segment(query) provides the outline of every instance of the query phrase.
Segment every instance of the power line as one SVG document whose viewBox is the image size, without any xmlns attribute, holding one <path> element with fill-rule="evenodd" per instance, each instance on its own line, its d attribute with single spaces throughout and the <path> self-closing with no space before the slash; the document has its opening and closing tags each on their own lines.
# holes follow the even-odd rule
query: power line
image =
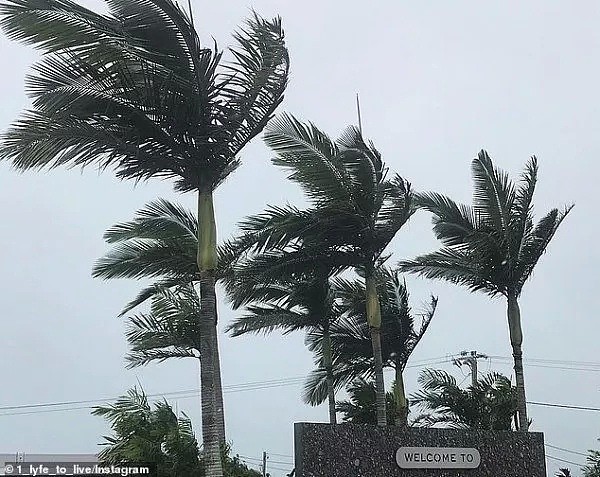
<svg viewBox="0 0 600 477">
<path fill-rule="evenodd" d="M 302 384 L 306 378 L 305 376 L 290 377 L 264 381 L 257 381 L 223 386 L 223 393 L 229 393 L 238 392 L 250 390 L 266 389 L 272 387 L 286 386 L 298 384 Z M 1 406 L 0 411 L 54 407 L 69 406 L 85 404 L 100 404 L 117 399 L 114 397 L 110 398 L 103 398 L 84 400 L 79 400 L 45 403 L 40 403 L 23 405 Z M 183 399 L 197 396 L 201 390 L 195 389 L 161 393 L 147 394 L 146 397 L 176 397 Z M 416 363 L 427 361 L 443 360 L 426 364 L 428 365 L 443 364 L 451 361 L 450 357 L 445 356 L 443 357 L 432 358 L 417 361 Z M 407 368 L 424 367 L 424 364 L 412 364 L 405 367 Z M 0 413 L 0 416 L 5 415 L 22 415 L 19 413 Z M 71 409 L 87 409 L 90 407 L 79 407 Z M 180 396 L 180 395 L 192 394 L 192 396 Z M 284 457 L 293 457 L 288 455 L 284 455 Z M 48 409 L 43 412 L 50 412 Z M 67 409 L 57 409 L 58 411 Z M 23 414 L 31 414 L 28 412 Z"/>
<path fill-rule="evenodd" d="M 282 457 L 288 457 L 293 458 L 294 456 L 286 454 L 280 454 L 272 452 L 268 453 L 271 455 Z"/>
<path fill-rule="evenodd" d="M 524 361 L 529 362 L 556 364 L 586 366 L 591 366 L 600 367 L 600 362 L 585 361 L 563 360 L 550 359 L 530 358 L 525 358 Z M 496 356 L 492 355 L 488 358 L 507 360 L 513 360 L 513 358 L 509 356 Z"/>
<path fill-rule="evenodd" d="M 585 464 L 581 464 L 567 460 L 559 458 L 554 457 L 547 454 L 546 453 L 546 458 L 552 459 L 558 461 L 581 467 L 585 466 L 583 465 Z"/>
<path fill-rule="evenodd" d="M 95 399 L 75 401 L 70 401 L 9 406 L 0 407 L 0 411 L 6 411 L 30 409 L 37 409 L 32 411 L 20 412 L 6 412 L 0 413 L 0 416 L 13 415 L 22 415 L 46 412 L 51 412 L 84 409 L 90 409 L 90 406 L 82 406 L 72 407 L 72 405 L 87 404 L 102 404 L 119 398 L 113 397 L 114 398 Z M 276 380 L 240 384 L 222 387 L 224 394 L 245 391 L 250 391 L 302 384 L 305 378 L 302 377 L 298 378 L 287 378 Z M 152 394 L 147 394 L 146 397 L 171 397 L 179 399 L 198 397 L 200 393 L 199 389 L 187 390 Z M 57 409 L 39 409 L 39 408 L 55 407 Z"/>
<path fill-rule="evenodd" d="M 16 412 L 0 412 L 0 416 L 36 414 L 35 413 L 64 411 L 86 409 L 90 409 L 90 406 L 80 406 L 86 404 L 101 404 L 118 399 L 116 397 L 99 399 L 79 400 L 21 405 L 6 406 L 0 407 L 0 411 L 18 411 Z M 292 386 L 300 384 L 304 382 L 305 376 L 295 376 L 293 377 L 282 378 L 263 381 L 256 381 L 223 386 L 223 390 L 224 394 L 239 392 L 274 388 L 275 387 Z M 200 390 L 197 389 L 186 390 L 149 394 L 146 397 L 170 397 L 178 399 L 194 398 L 199 396 Z M 600 412 L 600 408 L 574 405 L 529 401 L 528 404 L 540 406 L 586 411 Z M 410 364 L 407 368 L 421 367 L 447 363 L 452 361 L 449 354 L 444 360 L 436 362 L 431 362 L 426 365 L 422 364 Z M 280 454 L 280 457 L 293 457 L 290 455 Z M 429 359 L 420 361 L 428 361 L 435 360 L 436 358 Z M 53 409 L 43 409 L 45 408 L 55 408 Z"/>
<path fill-rule="evenodd" d="M 573 405 L 559 404 L 548 403 L 527 401 L 527 404 L 542 406 L 548 407 L 552 407 L 577 410 L 591 411 L 600 412 L 600 408 L 580 406 Z"/>
<path fill-rule="evenodd" d="M 272 463 L 288 465 L 293 465 L 293 462 L 285 461 L 281 461 L 273 460 L 269 459 L 269 462 Z"/>
<path fill-rule="evenodd" d="M 562 451 L 586 457 L 589 455 L 584 453 L 583 453 L 566 449 L 561 447 L 556 446 L 549 444 L 545 444 L 545 446 L 553 449 Z"/>
<path fill-rule="evenodd" d="M 264 381 L 257 381 L 223 386 L 223 392 L 234 392 L 238 390 L 244 390 L 256 387 L 260 388 L 282 383 L 291 383 L 296 381 L 303 382 L 305 379 L 304 375 L 295 377 L 283 378 Z M 117 398 L 112 398 L 103 398 L 86 400 L 31 404 L 27 405 L 22 405 L 6 406 L 0 407 L 0 411 L 45 407 L 63 406 L 70 405 L 103 403 Z M 147 394 L 146 397 L 155 397 L 172 396 L 180 394 L 199 393 L 200 389 L 186 390 L 169 392 L 152 394 Z"/>
</svg>

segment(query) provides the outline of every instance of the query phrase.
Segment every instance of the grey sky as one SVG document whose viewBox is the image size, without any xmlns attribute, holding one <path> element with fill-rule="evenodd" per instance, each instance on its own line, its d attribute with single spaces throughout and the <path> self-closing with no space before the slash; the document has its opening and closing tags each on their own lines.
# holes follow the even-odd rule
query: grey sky
<svg viewBox="0 0 600 477">
<path fill-rule="evenodd" d="M 596 316 L 599 258 L 596 240 L 600 230 L 595 214 L 598 174 L 600 103 L 600 4 L 590 1 L 568 2 L 455 2 L 253 1 L 232 0 L 227 2 L 195 2 L 195 19 L 204 41 L 214 36 L 225 48 L 235 27 L 253 7 L 264 15 L 279 13 L 283 18 L 292 59 L 292 77 L 283 109 L 314 122 L 334 136 L 355 119 L 354 93 L 361 92 L 364 133 L 375 141 L 391 169 L 409 179 L 418 190 L 433 189 L 465 202 L 471 199 L 470 159 L 484 147 L 501 167 L 516 175 L 530 155 L 537 154 L 541 170 L 536 200 L 538 214 L 572 201 L 577 204 L 540 262 L 522 297 L 525 358 L 597 361 L 600 326 Z M 141 284 L 130 281 L 101 282 L 90 277 L 92 262 L 106 250 L 101 234 L 115 222 L 129 219 L 136 210 L 155 197 L 175 198 L 192 207 L 193 196 L 176 197 L 168 182 L 152 182 L 137 186 L 91 170 L 18 175 L 3 164 L 0 168 L 0 203 L 3 207 L 0 240 L 0 308 L 2 316 L 0 375 L 4 377 L 0 406 L 114 397 L 140 381 L 149 394 L 198 388 L 197 364 L 192 361 L 171 362 L 126 372 L 123 366 L 126 349 L 122 323 L 114 316 L 135 293 Z M 438 314 L 413 359 L 435 358 L 471 348 L 495 356 L 510 356 L 504 303 L 449 286 L 407 277 L 415 306 L 432 292 L 440 296 Z M 258 459 L 263 450 L 291 456 L 293 421 L 327 419 L 326 407 L 310 408 L 301 403 L 299 385 L 225 394 L 228 435 L 238 453 Z M 106 428 L 102 420 L 83 410 L 0 417 L 0 452 L 93 452 Z M 230 236 L 241 218 L 270 204 L 301 201 L 301 195 L 269 161 L 268 151 L 258 139 L 243 152 L 244 166 L 216 193 L 220 237 Z M 300 335 L 288 337 L 221 338 L 224 385 L 305 375 L 313 363 Z M 526 367 L 528 400 L 600 407 L 600 373 L 596 372 Z M 534 430 L 545 431 L 546 443 L 580 452 L 596 446 L 600 431 L 600 413 L 530 407 Z M 1 92 L 0 129 L 4 130 L 27 104 L 22 81 L 36 55 L 30 48 L 9 41 L 0 36 Z M 421 213 L 399 235 L 391 248 L 396 260 L 436 248 L 428 215 Z M 198 398 L 177 400 L 178 408 L 190 414 L 199 431 Z M 583 463 L 585 457 L 549 449 L 549 455 Z M 407 392 L 415 391 L 418 369 L 407 369 Z M 221 329 L 234 315 L 223 302 L 220 307 Z M 510 362 L 492 361 L 492 368 L 510 374 Z M 549 476 L 559 467 L 549 461 Z M 85 4 L 98 7 L 101 2 L 90 0 Z"/>
</svg>

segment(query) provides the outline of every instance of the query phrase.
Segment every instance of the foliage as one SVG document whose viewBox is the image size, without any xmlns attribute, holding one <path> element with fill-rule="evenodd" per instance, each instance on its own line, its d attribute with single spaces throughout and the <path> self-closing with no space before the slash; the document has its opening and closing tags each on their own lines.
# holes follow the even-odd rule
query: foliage
<svg viewBox="0 0 600 477">
<path fill-rule="evenodd" d="M 3 136 L 0 158 L 9 159 L 18 170 L 81 166 L 95 163 L 101 168 L 114 168 L 119 178 L 141 180 L 152 177 L 175 178 L 177 190 L 213 190 L 239 165 L 238 154 L 242 147 L 261 131 L 282 99 L 288 76 L 288 55 L 280 19 L 266 20 L 255 14 L 234 35 L 235 45 L 230 49 L 231 61 L 226 63 L 216 45 L 204 48 L 189 16 L 173 0 L 108 0 L 109 15 L 97 14 L 69 0 L 9 0 L 0 6 L 0 25 L 10 38 L 36 46 L 44 53 L 26 84 L 33 106 Z"/>
<path fill-rule="evenodd" d="M 143 390 L 134 388 L 111 404 L 94 408 L 92 414 L 104 417 L 110 424 L 113 432 L 113 436 L 105 436 L 104 448 L 98 456 L 102 463 L 113 464 L 128 462 L 147 462 L 156 464 L 158 477 L 203 476 L 202 465 L 199 455 L 199 447 L 193 432 L 191 421 L 184 415 L 178 418 L 166 401 L 158 402 L 151 406 Z"/>
<path fill-rule="evenodd" d="M 127 318 L 127 326 L 126 337 L 131 349 L 127 357 L 128 367 L 134 367 L 147 364 L 153 361 L 161 362 L 169 358 L 200 358 L 200 351 L 202 334 L 200 324 L 200 299 L 193 285 L 189 284 L 171 289 L 166 288 L 158 289 L 152 297 L 150 311 L 146 313 L 140 313 Z"/>
<path fill-rule="evenodd" d="M 350 399 L 346 401 L 339 402 L 336 407 L 337 411 L 343 414 L 343 421 L 358 424 L 377 424 L 375 395 L 376 396 L 375 384 L 371 381 L 368 381 L 363 378 L 357 378 L 348 385 L 347 389 Z M 396 402 L 393 392 L 387 392 L 386 397 L 387 419 L 388 425 L 394 425 L 394 421 L 396 414 Z"/>
<path fill-rule="evenodd" d="M 589 454 L 587 458 L 586 466 L 582 469 L 584 477 L 600 477 L 600 451 L 596 450 L 589 450 Z"/>
<path fill-rule="evenodd" d="M 250 468 L 245 464 L 241 460 L 237 455 L 230 457 L 229 453 L 225 455 L 223 462 L 223 467 L 224 477 L 261 477 L 262 473 Z"/>
<path fill-rule="evenodd" d="M 418 206 L 433 213 L 433 231 L 444 247 L 438 251 L 399 263 L 402 269 L 428 278 L 439 279 L 462 285 L 473 291 L 482 291 L 492 296 L 501 295 L 519 297 L 525 283 L 562 222 L 573 206 L 562 209 L 553 209 L 534 225 L 532 201 L 538 174 L 538 160 L 533 156 L 527 164 L 519 182 L 514 183 L 505 172 L 495 167 L 486 151 L 481 151 L 472 164 L 474 187 L 473 206 L 458 204 L 448 197 L 433 192 L 418 194 L 416 200 Z"/>
<path fill-rule="evenodd" d="M 334 367 L 334 378 L 337 390 L 358 378 L 370 379 L 373 375 L 373 357 L 369 327 L 366 318 L 365 289 L 364 280 L 349 280 L 339 277 L 333 280 L 333 290 L 341 317 L 331 325 L 331 337 Z M 437 298 L 433 296 L 422 312 L 414 312 L 409 305 L 409 295 L 407 287 L 397 271 L 381 267 L 377 273 L 378 291 L 380 297 L 382 321 L 381 326 L 382 358 L 384 367 L 404 369 L 411 355 L 424 335 L 434 315 L 437 305 Z M 326 391 L 323 371 L 318 368 L 311 375 L 305 384 L 304 395 L 305 400 L 313 405 L 320 404 L 326 397 Z M 312 332 L 307 338 L 311 350 L 316 353 L 317 364 L 321 363 L 322 356 L 319 345 L 321 337 L 319 333 Z"/>
<path fill-rule="evenodd" d="M 352 267 L 366 279 L 370 306 L 366 316 L 375 331 L 380 328 L 379 302 L 371 281 L 375 271 L 385 261 L 384 250 L 398 231 L 408 220 L 414 211 L 411 185 L 399 176 L 387 177 L 387 168 L 373 143 L 366 144 L 358 128 L 349 127 L 336 142 L 311 123 L 303 123 L 292 116 L 284 114 L 273 120 L 265 130 L 265 140 L 275 153 L 274 163 L 290 171 L 288 178 L 300 186 L 308 197 L 309 207 L 303 210 L 290 206 L 269 208 L 261 214 L 250 217 L 241 224 L 242 235 L 227 245 L 231 255 L 247 253 L 249 257 L 242 271 L 237 273 L 236 283 L 256 282 L 262 285 L 285 277 L 298 278 L 317 262 L 330 276 Z M 383 380 L 379 349 L 379 335 L 374 331 L 373 352 L 381 415 L 385 415 Z"/>
<path fill-rule="evenodd" d="M 446 372 L 441 370 L 426 369 L 422 372 L 418 380 L 423 389 L 411 396 L 411 402 L 421 408 L 425 413 L 417 421 L 419 425 L 428 427 L 438 425 L 445 427 L 490 430 L 510 430 L 516 411 L 516 390 L 511 384 L 508 378 L 498 373 L 488 373 L 478 380 L 476 386 L 469 386 L 465 389 L 459 387 L 455 378 Z"/>
<path fill-rule="evenodd" d="M 202 459 L 200 455 L 198 443 L 194 435 L 191 422 L 184 413 L 179 419 L 170 405 L 165 401 L 157 402 L 151 405 L 142 389 L 132 388 L 126 395 L 121 397 L 111 404 L 95 407 L 92 414 L 104 417 L 111 425 L 113 435 L 104 437 L 103 449 L 99 455 L 100 461 L 107 464 L 115 464 L 125 462 L 147 462 L 157 464 L 158 477 L 169 477 L 204 476 Z M 231 457 L 229 445 L 222 451 L 224 477 L 260 477 L 261 473 L 249 468 L 236 457 Z"/>
<path fill-rule="evenodd" d="M 571 474 L 570 470 L 567 468 L 560 468 L 558 472 L 554 475 L 556 475 L 556 477 L 572 477 Z"/>
</svg>

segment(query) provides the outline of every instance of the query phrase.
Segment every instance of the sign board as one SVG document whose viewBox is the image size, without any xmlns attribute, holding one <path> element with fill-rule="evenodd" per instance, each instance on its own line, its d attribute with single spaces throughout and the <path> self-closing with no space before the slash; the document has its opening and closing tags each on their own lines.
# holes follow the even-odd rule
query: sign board
<svg viewBox="0 0 600 477">
<path fill-rule="evenodd" d="M 490 431 L 463 429 L 446 429 L 390 426 L 380 427 L 375 425 L 342 423 L 336 425 L 313 423 L 295 423 L 295 477 L 504 477 L 547 477 L 543 434 L 534 432 Z"/>
<path fill-rule="evenodd" d="M 400 468 L 407 469 L 473 469 L 478 468 L 481 462 L 481 457 L 479 451 L 474 448 L 434 447 L 400 447 L 396 453 L 396 461 Z"/>
</svg>

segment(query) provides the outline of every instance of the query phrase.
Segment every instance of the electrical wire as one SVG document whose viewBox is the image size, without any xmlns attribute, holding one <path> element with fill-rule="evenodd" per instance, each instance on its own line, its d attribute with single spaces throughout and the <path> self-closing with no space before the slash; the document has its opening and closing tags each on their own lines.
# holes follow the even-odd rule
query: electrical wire
<svg viewBox="0 0 600 477">
<path fill-rule="evenodd" d="M 556 446 L 549 444 L 545 444 L 545 446 L 553 449 L 558 450 L 569 453 L 586 457 L 589 455 L 584 453 L 583 453 L 566 449 L 561 447 Z"/>
<path fill-rule="evenodd" d="M 581 464 L 567 460 L 551 456 L 547 454 L 546 453 L 546 458 L 552 459 L 561 462 L 566 463 L 577 466 L 582 467 L 585 465 Z"/>
<path fill-rule="evenodd" d="M 79 400 L 22 405 L 0 406 L 0 416 L 26 415 L 39 413 L 90 409 L 92 406 L 82 406 L 86 404 L 103 404 L 118 398 L 106 398 L 102 399 Z M 288 386 L 295 386 L 303 383 L 305 379 L 304 375 L 263 381 L 256 381 L 223 386 L 223 393 L 225 394 L 248 391 L 253 391 Z M 584 411 L 600 412 L 600 408 L 584 406 L 555 403 L 528 401 L 529 405 Z M 201 393 L 199 389 L 185 390 L 150 394 L 146 397 L 170 397 L 178 399 L 196 398 Z M 447 363 L 453 361 L 447 356 L 443 361 L 431 362 L 426 365 L 416 364 L 410 364 L 407 368 L 421 367 Z M 289 455 L 279 455 L 283 457 L 293 457 Z"/>
<path fill-rule="evenodd" d="M 578 410 L 589 411 L 600 412 L 600 408 L 580 406 L 573 405 L 559 404 L 550 403 L 538 402 L 527 401 L 527 404 L 535 405 L 540 406 L 560 408 L 567 409 Z"/>
<path fill-rule="evenodd" d="M 294 456 L 286 454 L 280 454 L 272 452 L 269 452 L 269 455 L 272 455 L 282 457 L 288 457 L 293 458 Z"/>
</svg>

